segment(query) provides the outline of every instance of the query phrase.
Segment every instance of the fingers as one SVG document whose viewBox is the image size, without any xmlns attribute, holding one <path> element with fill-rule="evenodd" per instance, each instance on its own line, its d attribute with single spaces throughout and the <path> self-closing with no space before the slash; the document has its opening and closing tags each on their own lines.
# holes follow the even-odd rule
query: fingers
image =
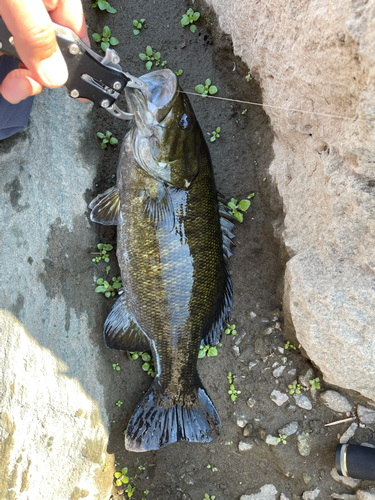
<svg viewBox="0 0 375 500">
<path fill-rule="evenodd" d="M 68 77 L 68 69 L 56 42 L 55 31 L 50 19 L 59 24 L 68 27 L 77 33 L 82 38 L 88 41 L 87 32 L 82 7 L 80 0 L 0 0 L 0 13 L 13 36 L 14 42 L 19 55 L 27 68 L 14 71 L 7 75 L 0 88 L 3 97 L 12 103 L 16 103 L 30 95 L 34 95 L 42 90 L 43 86 L 47 86 L 51 88 L 59 87 L 65 83 Z"/>
</svg>

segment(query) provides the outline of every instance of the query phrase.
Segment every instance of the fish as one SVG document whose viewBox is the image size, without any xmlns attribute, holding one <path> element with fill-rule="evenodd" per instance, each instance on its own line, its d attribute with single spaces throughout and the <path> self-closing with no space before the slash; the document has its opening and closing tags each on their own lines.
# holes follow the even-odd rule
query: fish
<svg viewBox="0 0 375 500">
<path fill-rule="evenodd" d="M 92 221 L 106 225 L 117 225 L 117 256 L 123 284 L 123 292 L 116 301 L 105 322 L 103 335 L 108 348 L 124 351 L 151 351 L 155 366 L 155 379 L 137 406 L 128 424 L 125 436 L 125 449 L 136 452 L 157 450 L 166 445 L 180 441 L 208 443 L 218 434 L 221 426 L 220 418 L 198 375 L 197 364 L 200 345 L 216 345 L 221 339 L 223 328 L 231 313 L 233 298 L 233 290 L 228 265 L 233 237 L 234 221 L 225 204 L 225 199 L 216 189 L 209 150 L 187 95 L 181 92 L 176 75 L 170 69 L 161 69 L 139 77 L 148 91 L 128 85 L 125 90 L 127 105 L 134 118 L 122 144 L 117 171 L 117 185 L 96 197 L 90 204 Z"/>
</svg>

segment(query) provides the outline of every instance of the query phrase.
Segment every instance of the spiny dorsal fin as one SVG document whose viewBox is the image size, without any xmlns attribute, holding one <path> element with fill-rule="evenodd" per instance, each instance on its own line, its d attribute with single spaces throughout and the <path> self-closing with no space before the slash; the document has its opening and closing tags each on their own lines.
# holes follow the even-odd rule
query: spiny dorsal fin
<svg viewBox="0 0 375 500">
<path fill-rule="evenodd" d="M 117 225 L 124 221 L 120 209 L 120 196 L 118 187 L 114 186 L 103 193 L 94 198 L 89 205 L 89 207 L 92 211 L 90 215 L 90 219 L 95 222 L 105 225 Z"/>
<path fill-rule="evenodd" d="M 107 347 L 118 350 L 129 351 L 145 351 L 150 349 L 150 344 L 149 340 L 133 316 L 129 311 L 127 305 L 126 290 L 117 300 L 107 318 L 104 327 L 104 336 Z"/>
</svg>

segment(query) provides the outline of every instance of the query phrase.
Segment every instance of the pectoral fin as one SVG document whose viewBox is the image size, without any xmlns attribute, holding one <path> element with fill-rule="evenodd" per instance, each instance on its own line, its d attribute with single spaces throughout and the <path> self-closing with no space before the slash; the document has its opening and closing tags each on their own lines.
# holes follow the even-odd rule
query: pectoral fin
<svg viewBox="0 0 375 500">
<path fill-rule="evenodd" d="M 98 195 L 89 205 L 89 207 L 92 211 L 90 215 L 90 219 L 95 222 L 105 225 L 117 225 L 121 223 L 123 219 L 120 209 L 120 199 L 118 187 L 114 186 L 103 193 Z"/>
<path fill-rule="evenodd" d="M 145 215 L 156 228 L 160 228 L 163 226 L 170 232 L 173 228 L 175 223 L 173 202 L 169 193 L 169 189 L 161 181 L 153 180 L 152 184 L 146 186 L 144 191 Z"/>
<path fill-rule="evenodd" d="M 150 345 L 149 340 L 129 310 L 127 305 L 126 292 L 124 292 L 117 300 L 107 318 L 104 327 L 104 336 L 107 347 L 118 350 L 129 351 L 145 351 L 150 349 Z"/>
</svg>

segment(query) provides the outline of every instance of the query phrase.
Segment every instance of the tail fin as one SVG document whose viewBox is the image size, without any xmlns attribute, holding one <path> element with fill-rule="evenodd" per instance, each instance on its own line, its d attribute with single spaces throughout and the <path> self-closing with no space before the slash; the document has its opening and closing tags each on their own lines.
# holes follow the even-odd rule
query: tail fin
<svg viewBox="0 0 375 500">
<path fill-rule="evenodd" d="M 220 426 L 220 418 L 209 396 L 201 385 L 193 389 L 195 394 L 189 394 L 185 399 L 183 404 L 174 404 L 172 398 L 162 394 L 160 386 L 154 381 L 143 399 L 138 405 L 128 425 L 125 440 L 125 448 L 130 451 L 141 452 L 152 450 L 157 450 L 163 446 L 179 441 L 199 442 L 206 443 L 212 441 Z"/>
</svg>

